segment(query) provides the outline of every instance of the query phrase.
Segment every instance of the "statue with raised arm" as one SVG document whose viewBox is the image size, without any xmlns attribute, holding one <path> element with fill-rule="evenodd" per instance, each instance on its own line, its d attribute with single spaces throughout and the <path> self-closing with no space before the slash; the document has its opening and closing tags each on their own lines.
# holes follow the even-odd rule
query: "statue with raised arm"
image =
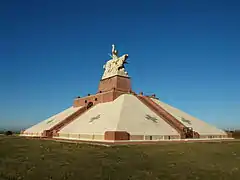
<svg viewBox="0 0 240 180">
<path fill-rule="evenodd" d="M 112 48 L 112 57 L 113 59 L 117 59 L 118 57 L 118 52 L 115 48 L 115 45 L 113 43 Z"/>
<path fill-rule="evenodd" d="M 102 79 L 103 79 L 117 75 L 128 77 L 128 75 L 126 71 L 125 70 L 124 64 L 128 63 L 126 61 L 128 57 L 128 54 L 126 54 L 120 57 L 118 56 L 118 52 L 115 48 L 115 46 L 113 43 L 112 48 L 112 56 L 111 54 L 112 59 L 108 61 L 107 62 L 103 67 L 104 69 L 104 73 Z"/>
</svg>

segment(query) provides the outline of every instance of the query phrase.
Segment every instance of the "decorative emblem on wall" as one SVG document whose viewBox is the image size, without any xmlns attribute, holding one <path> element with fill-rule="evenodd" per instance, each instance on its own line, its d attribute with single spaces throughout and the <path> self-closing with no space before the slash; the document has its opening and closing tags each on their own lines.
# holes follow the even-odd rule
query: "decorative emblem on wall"
<svg viewBox="0 0 240 180">
<path fill-rule="evenodd" d="M 184 123 L 188 123 L 187 124 L 191 125 L 191 121 L 184 118 L 185 117 L 179 116 L 173 116 L 176 118 L 180 121 Z"/>
<path fill-rule="evenodd" d="M 151 116 L 147 114 L 145 117 L 147 120 L 150 120 L 155 123 L 158 123 L 158 119 L 155 117 Z"/>
<path fill-rule="evenodd" d="M 191 125 L 191 121 L 186 119 L 182 117 L 181 116 L 181 121 L 184 122 L 189 123 L 187 124 Z"/>
<path fill-rule="evenodd" d="M 96 116 L 91 118 L 89 122 L 90 123 L 100 118 L 100 114 Z"/>
<path fill-rule="evenodd" d="M 50 119 L 52 120 L 47 121 L 47 125 L 48 124 L 54 121 L 54 119 Z"/>
</svg>

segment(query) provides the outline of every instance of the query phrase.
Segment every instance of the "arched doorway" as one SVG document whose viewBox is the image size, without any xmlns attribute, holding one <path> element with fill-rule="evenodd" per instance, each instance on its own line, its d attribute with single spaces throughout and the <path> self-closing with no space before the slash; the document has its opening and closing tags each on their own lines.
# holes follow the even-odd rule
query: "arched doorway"
<svg viewBox="0 0 240 180">
<path fill-rule="evenodd" d="M 93 106 L 93 102 L 89 102 L 87 105 L 87 109 L 91 108 Z"/>
</svg>

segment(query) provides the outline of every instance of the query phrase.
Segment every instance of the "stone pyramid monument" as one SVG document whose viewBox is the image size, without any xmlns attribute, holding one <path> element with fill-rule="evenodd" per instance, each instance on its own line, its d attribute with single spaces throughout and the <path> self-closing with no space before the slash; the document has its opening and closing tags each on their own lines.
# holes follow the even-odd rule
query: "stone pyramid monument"
<svg viewBox="0 0 240 180">
<path fill-rule="evenodd" d="M 134 141 L 139 142 L 152 141 L 192 139 L 218 139 L 229 138 L 226 132 L 215 127 L 161 101 L 154 95 L 148 96 L 141 93 L 137 94 L 131 90 L 131 80 L 126 71 L 124 66 L 127 62 L 128 54 L 120 56 L 114 45 L 112 45 L 111 59 L 103 66 L 104 72 L 99 84 L 98 90 L 96 94 L 90 95 L 83 97 L 77 97 L 74 101 L 72 106 L 62 112 L 52 116 L 45 120 L 21 132 L 21 136 L 51 138 L 73 140 L 111 142 Z"/>
</svg>

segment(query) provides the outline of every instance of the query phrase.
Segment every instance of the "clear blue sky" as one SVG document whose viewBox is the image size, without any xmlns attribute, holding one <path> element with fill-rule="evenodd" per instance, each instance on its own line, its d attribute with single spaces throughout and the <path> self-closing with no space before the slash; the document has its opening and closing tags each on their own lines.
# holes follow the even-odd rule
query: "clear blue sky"
<svg viewBox="0 0 240 180">
<path fill-rule="evenodd" d="M 115 43 L 120 53 L 129 53 L 131 63 L 126 67 L 132 79 L 133 90 L 137 92 L 156 93 L 161 100 L 185 111 L 203 120 L 222 128 L 229 127 L 240 127 L 240 119 L 239 115 L 240 101 L 240 2 L 226 0 L 211 1 L 207 0 L 189 1 L 174 0 L 170 1 L 150 0 L 132 1 L 128 0 L 114 1 L 97 0 L 93 1 L 51 0 L 8 0 L 0 3 L 0 127 L 25 127 L 36 123 L 70 106 L 74 97 L 96 92 L 100 78 L 103 72 L 102 65 L 109 59 L 108 54 L 111 50 L 111 44 Z"/>
</svg>

